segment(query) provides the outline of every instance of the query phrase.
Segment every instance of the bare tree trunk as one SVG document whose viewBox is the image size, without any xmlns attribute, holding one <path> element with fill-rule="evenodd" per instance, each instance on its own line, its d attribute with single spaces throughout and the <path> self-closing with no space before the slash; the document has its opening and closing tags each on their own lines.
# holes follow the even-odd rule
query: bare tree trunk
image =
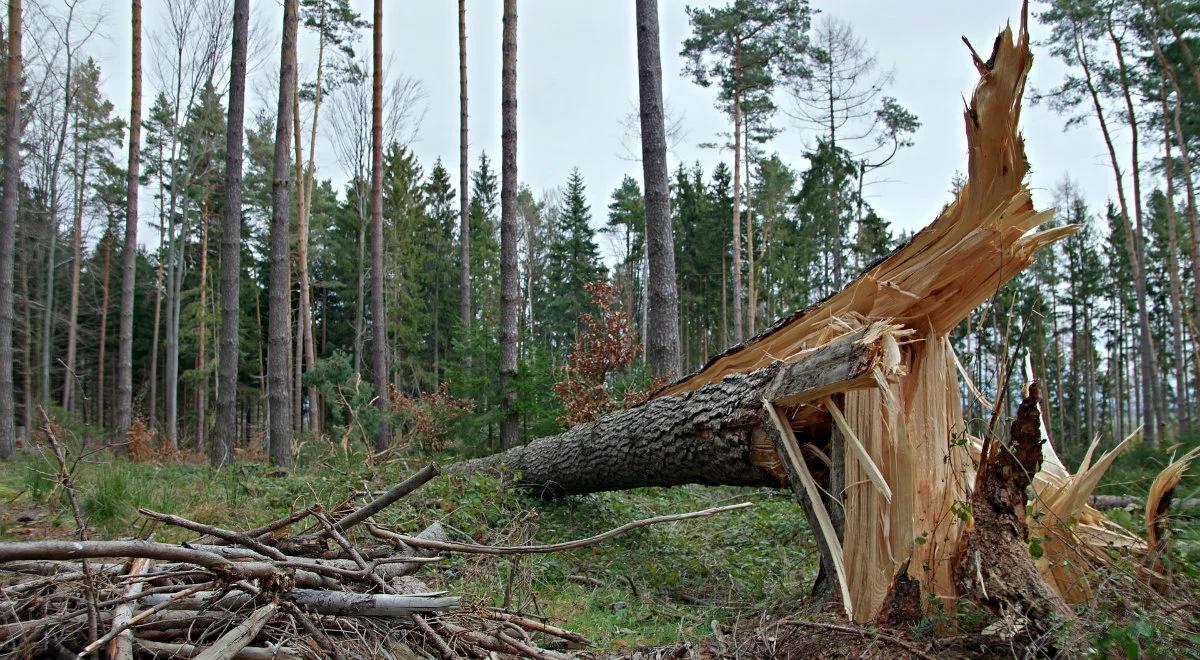
<svg viewBox="0 0 1200 660">
<path fill-rule="evenodd" d="M 1164 163 L 1164 175 L 1166 186 L 1168 237 L 1168 270 L 1170 290 L 1170 317 L 1172 329 L 1172 350 L 1174 362 L 1176 399 L 1176 412 L 1180 435 L 1187 435 L 1190 431 L 1190 414 L 1186 381 L 1186 359 L 1187 349 L 1182 320 L 1185 295 L 1179 269 L 1179 246 L 1177 222 L 1174 203 L 1174 182 L 1171 129 L 1169 124 L 1168 97 L 1165 81 L 1160 87 L 1163 120 L 1165 156 Z"/>
<path fill-rule="evenodd" d="M 98 346 L 97 387 L 97 425 L 104 426 L 104 419 L 105 413 L 108 409 L 105 404 L 106 395 L 106 357 L 108 318 L 110 298 L 111 260 L 112 244 L 115 239 L 115 234 L 110 220 L 109 226 L 103 239 L 103 262 L 101 280 L 102 291 L 101 298 Z"/>
<path fill-rule="evenodd" d="M 22 123 L 20 119 L 21 94 L 23 85 L 22 58 L 22 0 L 8 0 L 8 49 L 5 98 L 5 132 L 3 197 L 0 201 L 0 460 L 11 457 L 15 449 L 15 410 L 13 372 L 13 333 L 14 325 L 13 302 L 13 281 L 16 220 L 20 182 L 20 144 Z"/>
<path fill-rule="evenodd" d="M 320 7 L 318 54 L 313 103 L 313 112 L 308 150 L 308 162 L 301 180 L 303 187 L 298 189 L 298 197 L 302 204 L 300 215 L 303 223 L 298 242 L 302 249 L 298 251 L 300 274 L 300 324 L 303 328 L 304 360 L 309 370 L 315 365 L 316 357 L 315 325 L 312 313 L 312 298 L 308 260 L 308 236 L 310 224 L 315 170 L 315 154 L 318 126 L 323 95 L 327 8 L 323 2 Z M 320 435 L 319 390 L 313 386 L 308 389 L 310 430 Z M 302 383 L 297 383 L 297 393 L 299 393 Z M 296 115 L 299 120 L 300 111 L 297 105 Z M 301 163 L 298 156 L 297 167 Z"/>
<path fill-rule="evenodd" d="M 196 432 L 197 436 L 196 448 L 202 454 L 207 453 L 207 404 L 208 386 L 207 363 L 207 327 L 208 319 L 206 307 L 208 284 L 208 252 L 209 218 L 207 202 L 202 202 L 200 219 L 201 225 L 199 291 L 198 342 L 196 360 L 196 368 L 200 375 L 196 382 L 197 408 Z"/>
<path fill-rule="evenodd" d="M 472 321 L 471 302 L 470 249 L 469 197 L 470 176 L 469 171 L 469 138 L 467 65 L 465 0 L 458 0 L 458 7 L 460 126 L 459 162 L 460 186 L 459 196 L 460 234 L 460 318 L 464 328 L 469 328 Z"/>
<path fill-rule="evenodd" d="M 60 203 L 59 174 L 67 137 L 73 96 L 74 50 L 70 35 L 75 5 L 69 5 L 64 38 L 65 55 L 63 118 L 50 169 L 48 191 L 48 250 L 43 297 L 41 375 L 41 391 L 39 397 L 43 406 L 48 407 L 52 397 L 53 338 L 55 333 L 55 286 L 57 262 L 56 251 L 58 239 L 58 215 Z"/>
<path fill-rule="evenodd" d="M 744 129 L 745 133 L 744 138 L 746 181 L 746 209 L 745 216 L 747 247 L 747 272 L 748 276 L 747 309 L 748 335 L 752 337 L 756 334 L 756 302 L 757 298 L 755 264 L 755 249 L 754 228 L 752 206 L 753 197 L 751 193 L 751 155 L 749 143 L 750 133 L 748 121 Z"/>
<path fill-rule="evenodd" d="M 291 190 L 289 152 L 292 125 L 293 95 L 297 82 L 296 47 L 298 23 L 298 0 L 285 0 L 284 4 L 278 99 L 272 189 L 272 215 L 270 225 L 270 273 L 268 346 L 269 450 L 271 463 L 278 465 L 289 465 L 291 458 L 291 435 L 292 431 L 290 379 L 288 369 L 288 355 L 291 342 L 289 224 L 289 198 Z"/>
<path fill-rule="evenodd" d="M 132 82 L 127 183 L 127 212 L 123 257 L 117 376 L 117 396 L 115 438 L 118 442 L 123 442 L 132 420 L 132 350 L 134 293 L 137 251 L 138 200 L 140 165 L 141 108 L 142 75 L 141 64 L 141 0 L 132 0 Z"/>
<path fill-rule="evenodd" d="M 90 151 L 90 147 L 85 147 L 80 155 L 81 142 L 77 117 L 74 140 L 75 168 L 77 177 L 72 236 L 72 277 L 70 305 L 68 319 L 68 332 L 62 404 L 64 409 L 74 413 L 75 405 L 75 369 L 78 333 L 77 327 L 80 297 L 80 286 L 82 251 L 82 222 Z"/>
<path fill-rule="evenodd" d="M 501 298 L 500 321 L 500 384 L 504 416 L 500 425 L 501 447 L 505 450 L 519 445 L 519 431 L 514 383 L 517 367 L 517 325 L 520 299 L 517 266 L 517 238 L 519 229 L 517 223 L 517 108 L 516 85 L 517 37 L 517 0 L 504 0 L 502 52 L 502 141 L 501 186 Z"/>
<path fill-rule="evenodd" d="M 1180 148 L 1180 163 L 1182 168 L 1187 202 L 1186 210 L 1189 232 L 1192 238 L 1190 245 L 1190 259 L 1193 273 L 1200 272 L 1200 219 L 1198 219 L 1197 204 L 1188 141 L 1183 129 L 1182 107 L 1184 96 L 1180 88 L 1177 72 L 1162 51 L 1155 32 L 1151 30 L 1153 49 L 1161 70 L 1177 99 L 1172 114 L 1175 144 Z M 1195 313 L 1200 316 L 1200 286 L 1193 286 L 1193 302 Z M 1200 377 L 1200 359 L 1193 367 Z"/>
<path fill-rule="evenodd" d="M 679 317 L 674 245 L 670 209 L 662 86 L 662 73 L 657 0 L 636 0 L 636 13 L 642 160 L 644 183 L 646 225 L 645 229 L 648 269 L 646 327 L 642 328 L 647 338 L 649 358 L 652 372 L 656 377 L 668 379 L 681 373 Z"/>
<path fill-rule="evenodd" d="M 149 362 L 148 393 L 148 424 L 151 429 L 157 429 L 158 356 L 159 352 L 160 328 L 163 295 L 162 291 L 164 283 L 164 263 L 166 259 L 166 253 L 163 248 L 165 244 L 165 228 L 160 212 L 159 237 L 159 254 L 157 271 L 155 283 L 155 304 L 151 346 L 151 354 Z"/>
<path fill-rule="evenodd" d="M 1151 408 L 1157 428 L 1152 434 L 1152 439 L 1161 439 L 1165 431 L 1166 421 L 1165 417 L 1164 388 L 1159 376 L 1157 353 L 1154 347 L 1152 334 L 1150 330 L 1145 269 L 1144 227 L 1142 205 L 1139 148 L 1139 128 L 1131 91 L 1131 83 L 1128 77 L 1128 69 L 1124 59 L 1123 44 L 1114 31 L 1110 20 L 1107 27 L 1117 60 L 1118 79 L 1127 114 L 1130 130 L 1131 170 L 1133 187 L 1134 217 L 1136 224 L 1132 236 L 1137 255 L 1138 267 L 1134 272 L 1135 286 L 1143 292 L 1138 299 L 1139 317 L 1142 321 L 1142 377 L 1145 403 Z"/>
<path fill-rule="evenodd" d="M 735 89 L 733 98 L 734 138 L 733 193 L 732 236 L 732 251 L 731 264 L 733 288 L 733 343 L 740 343 L 744 340 L 743 325 L 743 288 L 741 269 L 741 231 L 740 208 L 741 204 L 742 126 L 743 118 L 740 103 L 740 93 Z M 740 79 L 740 46 L 736 56 L 736 70 L 735 79 Z"/>
<path fill-rule="evenodd" d="M 387 337 L 383 285 L 384 273 L 383 198 L 383 0 L 374 0 L 373 45 L 372 132 L 371 173 L 371 283 L 372 369 L 377 405 L 383 413 L 374 442 L 375 451 L 380 452 L 386 449 L 389 443 L 389 431 L 386 415 L 388 407 Z"/>
<path fill-rule="evenodd" d="M 1089 60 L 1082 42 L 1082 36 L 1076 35 L 1076 53 L 1084 73 L 1084 78 L 1106 145 L 1117 186 L 1118 203 L 1125 221 L 1127 249 L 1132 268 L 1137 300 L 1142 378 L 1144 404 L 1140 407 L 1147 440 L 1155 441 L 1157 426 L 1152 394 L 1154 373 L 1153 366 L 1153 343 L 1148 314 L 1146 309 L 1147 299 L 1141 256 L 1138 247 L 1140 243 L 1136 238 L 1132 225 L 1134 218 L 1130 215 L 1125 193 L 1123 176 L 1096 86 L 1093 81 Z"/>
<path fill-rule="evenodd" d="M 225 199 L 221 248 L 221 323 L 219 345 L 216 415 L 213 441 L 209 458 L 215 468 L 230 462 L 237 435 L 237 403 L 241 272 L 240 261 L 241 250 L 242 172 L 249 13 L 249 0 L 235 0 L 232 45 L 230 89 L 226 141 Z"/>
</svg>

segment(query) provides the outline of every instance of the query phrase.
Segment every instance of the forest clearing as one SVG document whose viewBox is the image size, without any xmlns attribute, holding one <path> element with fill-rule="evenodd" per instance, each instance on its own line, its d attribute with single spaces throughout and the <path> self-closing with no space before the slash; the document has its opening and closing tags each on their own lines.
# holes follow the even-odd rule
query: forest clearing
<svg viewBox="0 0 1200 660">
<path fill-rule="evenodd" d="M 635 0 L 627 9 L 636 48 L 637 110 L 626 118 L 634 171 L 611 194 L 606 225 L 597 230 L 581 168 L 538 199 L 518 174 L 518 63 L 517 0 L 503 0 L 499 47 L 499 177 L 484 151 L 471 169 L 467 0 L 457 2 L 458 189 L 440 157 L 426 175 L 417 153 L 426 91 L 385 57 L 385 13 L 406 10 L 377 0 L 367 13 L 348 0 L 283 0 L 280 12 L 241 0 L 173 1 L 130 4 L 130 120 L 118 116 L 89 43 L 109 19 L 82 0 L 8 0 L 5 49 L 5 147 L 0 229 L 0 655 L 16 657 L 191 658 L 749 658 L 1200 657 L 1200 438 L 1193 429 L 1200 378 L 1200 232 L 1191 157 L 1200 131 L 1200 9 L 1188 0 L 1053 0 L 1020 6 L 987 48 L 962 37 L 973 86 L 938 94 L 959 113 L 966 146 L 946 205 L 908 230 L 888 222 L 869 190 L 922 139 L 923 121 L 890 93 L 903 88 L 848 23 L 802 0 L 737 0 L 692 8 Z M 1047 204 L 1025 144 L 1031 106 L 1102 136 L 1106 211 L 1093 214 L 1081 186 L 1065 174 Z M 675 155 L 686 120 L 663 100 L 676 73 L 712 95 L 722 121 L 711 178 Z M 660 16 L 687 20 L 676 71 L 664 72 Z M 1031 71 L 1052 61 L 1062 79 L 1031 89 Z M 776 149 L 790 130 L 805 134 L 803 155 Z M 155 97 L 143 115 L 143 62 Z M 282 29 L 273 43 L 264 16 Z"/>
</svg>

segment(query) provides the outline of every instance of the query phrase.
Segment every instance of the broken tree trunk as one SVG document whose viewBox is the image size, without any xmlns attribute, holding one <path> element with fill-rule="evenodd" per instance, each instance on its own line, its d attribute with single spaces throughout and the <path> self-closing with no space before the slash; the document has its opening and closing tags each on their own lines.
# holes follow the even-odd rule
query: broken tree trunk
<svg viewBox="0 0 1200 660">
<path fill-rule="evenodd" d="M 551 497 L 639 487 L 691 484 L 787 487 L 788 481 L 774 444 L 762 431 L 765 416 L 763 398 L 777 402 L 812 401 L 833 391 L 875 386 L 875 373 L 889 368 L 885 362 L 895 341 L 895 326 L 878 324 L 845 335 L 834 342 L 767 365 L 747 374 L 733 374 L 723 380 L 680 395 L 660 397 L 635 408 L 613 412 L 592 422 L 575 427 L 559 435 L 537 439 L 524 446 L 458 465 L 457 471 L 503 471 L 516 475 L 516 486 Z"/>
<path fill-rule="evenodd" d="M 954 568 L 965 524 L 957 512 L 969 500 L 976 473 L 971 453 L 976 444 L 964 425 L 960 390 L 982 398 L 956 359 L 948 335 L 976 308 L 1033 261 L 1036 251 L 1077 231 L 1075 224 L 1036 231 L 1054 212 L 1036 210 L 1024 179 L 1029 170 L 1018 125 L 1024 88 L 1032 60 L 1024 6 L 1019 29 L 1002 29 L 987 60 L 967 44 L 980 79 L 963 114 L 968 146 L 967 180 L 955 200 L 928 226 L 831 297 L 780 320 L 764 332 L 712 358 L 700 370 L 656 392 L 649 402 L 507 452 L 456 466 L 457 470 L 508 469 L 519 487 L 550 496 L 685 483 L 792 486 L 821 548 L 823 576 L 837 575 L 847 612 L 860 622 L 875 622 L 889 601 L 889 617 L 898 616 L 897 597 L 910 604 L 914 589 L 949 608 L 957 595 Z M 1047 447 L 1047 469 L 1032 477 L 1039 504 L 1069 525 L 1034 532 L 1051 539 L 1036 566 L 1055 592 L 1073 602 L 1086 596 L 1086 562 L 1107 558 L 1106 547 L 1143 551 L 1146 545 L 1087 506 L 1087 497 L 1108 465 L 1103 460 L 1071 476 Z M 872 366 L 855 363 L 854 350 L 871 356 Z"/>
<path fill-rule="evenodd" d="M 1026 490 L 1041 467 L 1042 455 L 1041 413 L 1039 409 L 1040 385 L 1035 381 L 1028 385 L 1027 392 L 1012 423 L 1008 445 L 996 440 L 986 444 L 970 502 L 970 522 L 962 538 L 954 570 L 957 592 L 984 605 L 997 614 L 1025 618 L 1029 636 L 1036 639 L 1040 634 L 1050 631 L 1070 615 L 1070 610 L 1060 594 L 1049 585 L 1037 568 L 1029 550 L 1026 520 Z"/>
</svg>

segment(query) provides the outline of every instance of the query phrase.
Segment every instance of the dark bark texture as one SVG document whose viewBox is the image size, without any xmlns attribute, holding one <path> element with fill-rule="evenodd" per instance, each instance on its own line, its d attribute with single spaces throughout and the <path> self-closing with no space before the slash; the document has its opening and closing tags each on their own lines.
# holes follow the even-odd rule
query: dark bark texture
<svg viewBox="0 0 1200 660">
<path fill-rule="evenodd" d="M 19 112 L 22 84 L 22 0 L 10 0 L 8 10 L 8 42 L 9 50 L 7 59 L 5 101 L 5 131 L 3 197 L 0 201 L 0 459 L 10 458 L 15 448 L 15 410 L 13 374 L 13 282 L 15 231 L 20 181 L 20 142 L 22 125 Z"/>
<path fill-rule="evenodd" d="M 1042 462 L 1042 443 L 1039 406 L 1040 384 L 1034 380 L 1020 405 L 1011 426 L 1009 445 L 989 442 L 979 470 L 971 500 L 972 524 L 962 537 L 954 572 L 958 595 L 970 598 L 1001 615 L 1017 614 L 1028 620 L 1027 634 L 1033 638 L 1052 630 L 1065 618 L 1070 617 L 1070 610 L 1063 599 L 1041 576 L 1031 557 L 1027 544 L 1028 530 L 1025 523 L 1026 491 Z"/>
<path fill-rule="evenodd" d="M 661 64 L 657 0 L 636 0 L 636 15 L 642 160 L 645 195 L 646 236 L 648 267 L 648 308 L 647 312 L 648 356 L 653 375 L 668 380 L 678 375 L 680 368 L 678 301 L 673 235 L 670 214 Z"/>
<path fill-rule="evenodd" d="M 141 108 L 142 83 L 141 44 L 142 25 L 140 0 L 132 0 L 132 45 L 131 104 L 127 180 L 127 212 L 122 261 L 121 299 L 119 316 L 117 376 L 117 397 L 115 435 L 116 440 L 123 443 L 132 420 L 132 361 L 133 315 L 137 249 L 138 203 L 140 164 Z"/>
<path fill-rule="evenodd" d="M 464 328 L 469 328 L 471 324 L 470 231 L 469 214 L 469 141 L 466 27 L 465 0 L 458 0 L 458 7 L 460 126 L 459 164 L 460 186 L 459 196 L 460 202 L 460 310 L 461 322 Z"/>
<path fill-rule="evenodd" d="M 501 226 L 501 285 L 499 382 L 503 399 L 504 416 L 500 426 L 501 448 L 508 449 L 519 445 L 519 420 L 515 409 L 516 397 L 514 383 L 517 367 L 517 338 L 520 297 L 517 261 L 517 189 L 519 185 L 517 174 L 517 106 L 516 83 L 517 43 L 517 0 L 504 0 L 502 54 L 502 137 Z"/>
<path fill-rule="evenodd" d="M 230 462 L 237 433 L 237 393 L 239 352 L 241 223 L 242 207 L 242 173 L 249 14 L 249 0 L 235 0 L 230 88 L 226 142 L 225 203 L 221 244 L 221 314 L 216 419 L 210 457 L 211 464 L 218 467 Z"/>
<path fill-rule="evenodd" d="M 383 0 L 374 0 L 373 47 L 372 136 L 371 224 L 371 317 L 373 385 L 375 389 L 377 406 L 386 414 L 388 399 L 387 343 L 383 293 L 383 132 L 383 53 L 382 36 Z M 389 429 L 385 417 L 381 417 L 373 448 L 378 452 L 386 449 L 389 442 Z"/>
<path fill-rule="evenodd" d="M 496 455 L 461 463 L 455 469 L 465 471 L 495 471 L 516 473 L 516 486 L 548 497 L 651 486 L 671 486 L 680 484 L 785 486 L 789 481 L 779 467 L 778 455 L 764 430 L 764 400 L 802 400 L 807 392 L 820 392 L 835 384 L 847 385 L 870 373 L 881 353 L 877 341 L 865 345 L 858 343 L 861 331 L 813 351 L 789 363 L 777 362 L 748 374 L 736 374 L 691 392 L 652 399 L 641 406 L 614 412 L 555 436 L 546 437 Z"/>
<path fill-rule="evenodd" d="M 291 436 L 292 430 L 289 369 L 288 360 L 291 340 L 289 222 L 291 184 L 289 147 L 292 137 L 292 95 L 297 81 L 296 58 L 296 44 L 298 24 L 297 0 L 284 0 L 284 10 L 272 185 L 272 215 L 270 225 L 270 270 L 268 358 L 269 449 L 271 462 L 276 465 L 289 465 L 291 456 Z"/>
</svg>

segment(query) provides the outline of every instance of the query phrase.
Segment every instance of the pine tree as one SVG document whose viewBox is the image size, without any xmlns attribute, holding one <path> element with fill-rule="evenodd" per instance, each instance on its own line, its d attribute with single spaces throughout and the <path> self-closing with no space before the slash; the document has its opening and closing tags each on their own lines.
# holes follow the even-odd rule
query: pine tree
<svg viewBox="0 0 1200 660">
<path fill-rule="evenodd" d="M 604 268 L 600 259 L 594 231 L 591 226 L 591 213 L 585 197 L 585 185 L 579 169 L 574 169 L 569 177 L 563 197 L 562 209 L 556 220 L 556 227 L 548 245 L 547 281 L 548 301 L 544 308 L 542 325 L 555 350 L 564 350 L 573 338 L 578 324 L 578 314 L 591 310 L 590 299 L 585 286 L 604 277 Z"/>
<path fill-rule="evenodd" d="M 138 211 L 142 97 L 142 46 L 141 0 L 132 0 L 132 35 L 131 110 L 129 128 L 129 154 L 127 172 L 127 200 L 126 223 L 122 261 L 121 298 L 119 320 L 119 345 L 117 365 L 117 393 L 115 439 L 122 444 L 132 421 L 132 385 L 133 321 L 136 272 Z"/>
</svg>

